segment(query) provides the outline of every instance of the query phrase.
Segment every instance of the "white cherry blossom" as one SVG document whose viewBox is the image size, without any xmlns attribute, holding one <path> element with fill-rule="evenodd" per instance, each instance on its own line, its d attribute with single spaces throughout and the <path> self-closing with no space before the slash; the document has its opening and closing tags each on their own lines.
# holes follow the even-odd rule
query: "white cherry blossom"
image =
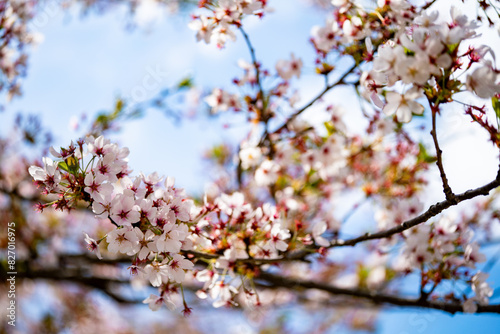
<svg viewBox="0 0 500 334">
<path fill-rule="evenodd" d="M 412 114 L 422 115 L 424 111 L 424 106 L 414 100 L 421 96 L 421 92 L 415 87 L 402 94 L 391 91 L 386 92 L 386 97 L 387 103 L 383 109 L 384 113 L 388 116 L 396 114 L 398 122 L 408 123 L 412 118 Z"/>
</svg>

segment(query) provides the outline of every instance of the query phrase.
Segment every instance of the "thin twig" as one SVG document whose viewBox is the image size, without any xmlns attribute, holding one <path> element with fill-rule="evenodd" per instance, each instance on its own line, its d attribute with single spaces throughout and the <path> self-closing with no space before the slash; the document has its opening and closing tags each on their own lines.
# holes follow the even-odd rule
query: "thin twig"
<svg viewBox="0 0 500 334">
<path fill-rule="evenodd" d="M 256 81 L 258 86 L 260 98 L 262 102 L 263 106 L 263 109 L 264 109 L 264 94 L 261 81 L 259 64 L 258 64 L 254 48 L 247 33 L 245 31 L 241 25 L 239 28 L 243 36 L 251 55 L 252 62 L 255 68 L 256 74 Z M 263 111 L 262 109 L 262 114 L 264 111 L 264 110 Z"/>
<path fill-rule="evenodd" d="M 272 133 L 278 133 L 288 127 L 291 122 L 302 113 L 310 107 L 316 102 L 320 99 L 329 91 L 333 88 L 337 86 L 345 83 L 344 81 L 347 76 L 352 73 L 352 71 L 359 65 L 355 64 L 345 72 L 338 80 L 331 84 L 326 86 L 321 92 L 308 103 L 293 114 L 276 130 Z M 264 137 L 261 141 L 261 144 L 264 140 Z"/>
<path fill-rule="evenodd" d="M 423 10 L 425 10 L 432 6 L 436 1 L 437 0 L 433 0 L 429 2 L 422 7 Z"/>
<path fill-rule="evenodd" d="M 445 171 L 443 166 L 442 157 L 442 150 L 440 149 L 437 137 L 436 122 L 436 115 L 438 111 L 434 108 L 438 108 L 431 104 L 432 114 L 432 125 L 431 136 L 432 136 L 436 152 L 436 156 L 437 158 L 436 163 L 439 169 L 443 187 L 443 189 L 446 199 L 452 202 L 456 200 L 455 196 L 449 185 Z"/>
</svg>

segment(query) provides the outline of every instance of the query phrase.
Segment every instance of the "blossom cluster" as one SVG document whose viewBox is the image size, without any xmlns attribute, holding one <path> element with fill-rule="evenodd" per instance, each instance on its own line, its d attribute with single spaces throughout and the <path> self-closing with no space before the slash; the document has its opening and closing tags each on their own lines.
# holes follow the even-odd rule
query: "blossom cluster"
<svg viewBox="0 0 500 334">
<path fill-rule="evenodd" d="M 413 115 L 422 115 L 425 106 L 415 100 L 426 96 L 431 104 L 436 104 L 450 102 L 452 94 L 459 92 L 464 88 L 482 98 L 489 98 L 500 92 L 499 72 L 494 63 L 495 57 L 491 48 L 485 45 L 473 47 L 468 41 L 478 36 L 479 22 L 470 19 L 455 7 L 451 7 L 451 21 L 439 20 L 439 13 L 430 9 L 420 10 L 406 1 L 377 1 L 378 7 L 371 11 L 366 10 L 356 1 L 345 0 L 331 1 L 335 7 L 333 18 L 329 19 L 323 27 L 315 27 L 312 32 L 312 43 L 322 58 L 333 50 L 352 57 L 357 63 L 372 63 L 372 69 L 364 72 L 361 81 L 366 88 L 365 95 L 388 116 L 395 115 L 398 121 L 405 123 L 411 121 Z M 468 72 L 465 80 L 461 81 L 459 77 L 464 71 Z M 331 67 L 323 65 L 323 69 Z"/>
<path fill-rule="evenodd" d="M 183 284 L 187 272 L 194 268 L 194 263 L 185 257 L 191 251 L 203 253 L 210 259 L 215 259 L 206 270 L 212 270 L 211 280 L 207 281 L 201 273 L 195 276 L 205 282 L 204 293 L 210 293 L 216 306 L 235 303 L 233 298 L 238 290 L 230 289 L 233 293 L 223 292 L 221 288 L 225 283 L 225 274 L 233 278 L 243 273 L 241 268 L 233 272 L 236 261 L 251 259 L 256 261 L 266 259 L 276 259 L 288 249 L 291 235 L 276 208 L 268 204 L 254 209 L 245 200 L 243 194 L 237 193 L 230 195 L 222 194 L 212 203 L 207 202 L 200 208 L 196 208 L 193 201 L 187 198 L 184 191 L 175 187 L 173 178 L 166 178 L 161 187 L 163 179 L 155 173 L 131 178 L 127 163 L 128 149 L 120 147 L 101 136 L 97 138 L 90 137 L 57 151 L 51 147 L 51 152 L 58 160 L 43 158 L 43 167 L 31 166 L 29 171 L 36 183 L 48 197 L 57 196 L 53 201 L 38 205 L 38 209 L 42 210 L 51 205 L 57 209 L 68 211 L 82 205 L 91 208 L 96 217 L 110 220 L 117 227 L 97 241 L 86 234 L 85 239 L 89 249 L 95 252 L 101 258 L 100 243 L 106 240 L 108 253 L 120 253 L 132 257 L 131 271 L 160 289 L 160 296 L 152 296 L 146 300 L 154 310 L 163 304 L 171 307 L 172 303 L 167 295 L 173 291 L 169 286 Z M 318 240 L 325 229 L 316 232 Z M 216 271 L 224 271 L 220 276 Z"/>
<path fill-rule="evenodd" d="M 464 312 L 474 313 L 477 309 L 477 305 L 487 305 L 493 291 L 486 281 L 488 274 L 476 270 L 476 265 L 486 261 L 486 256 L 479 251 L 479 245 L 473 240 L 474 232 L 467 224 L 457 221 L 456 217 L 444 216 L 431 225 L 424 224 L 403 233 L 406 239 L 404 247 L 401 252 L 402 270 L 420 269 L 422 277 L 422 288 L 426 286 L 432 286 L 431 292 L 441 283 L 446 280 L 451 280 L 467 282 L 471 287 L 475 295 L 469 298 L 451 295 L 444 297 L 451 299 L 464 299 Z"/>
<path fill-rule="evenodd" d="M 222 194 L 212 203 L 207 202 L 202 210 L 204 216 L 196 223 L 194 250 L 208 254 L 216 255 L 209 263 L 207 268 L 197 273 L 197 279 L 204 282 L 204 287 L 196 294 L 201 298 L 205 298 L 209 295 L 214 301 L 214 307 L 236 305 L 236 297 L 241 290 L 256 303 L 255 296 L 256 291 L 250 286 L 245 287 L 244 282 L 246 277 L 253 277 L 258 269 L 257 265 L 263 260 L 274 260 L 279 261 L 283 252 L 287 251 L 290 245 L 292 236 L 285 222 L 281 217 L 275 206 L 265 204 L 255 209 L 246 201 L 242 193 L 237 192 L 230 195 Z"/>
<path fill-rule="evenodd" d="M 16 0 L 0 1 L 0 37 L 2 41 L 0 48 L 0 91 L 7 90 L 9 99 L 16 95 L 20 95 L 20 78 L 25 75 L 27 64 L 27 57 L 26 50 L 29 45 L 34 44 L 39 40 L 40 36 L 29 31 L 28 26 L 29 21 L 33 18 L 34 12 L 34 3 L 29 1 Z"/>
<path fill-rule="evenodd" d="M 247 304 L 253 306 L 262 305 L 253 278 L 273 264 L 283 272 L 300 271 L 301 266 L 289 258 L 296 254 L 317 254 L 320 261 L 306 273 L 322 272 L 321 283 L 335 282 L 338 287 L 379 289 L 410 273 L 421 273 L 421 297 L 463 302 L 464 311 L 474 312 L 478 306 L 487 304 L 492 292 L 486 281 L 487 275 L 475 269 L 485 259 L 468 223 L 445 217 L 384 238 L 371 244 L 378 255 L 362 263 L 349 280 L 337 273 L 348 271 L 326 255 L 331 247 L 341 245 L 347 223 L 360 203 L 340 218 L 336 207 L 353 194 L 367 202 L 382 204 L 375 216 L 379 231 L 386 231 L 416 216 L 424 210 L 419 196 L 426 181 L 422 175 L 437 158 L 429 155 L 424 144 L 414 141 L 399 123 L 406 123 L 426 109 L 417 99 L 426 97 L 435 117 L 441 104 L 453 101 L 452 96 L 465 88 L 483 99 L 500 93 L 497 70 L 489 57 L 494 60 L 493 52 L 485 46 L 467 48 L 464 41 L 477 36 L 477 24 L 452 8 L 450 22 L 440 22 L 438 12 L 423 11 L 403 0 L 379 0 L 375 11 L 367 11 L 352 0 L 333 0 L 333 17 L 322 27 L 313 28 L 311 41 L 317 53 L 317 73 L 324 76 L 326 89 L 302 109 L 295 109 L 299 94 L 290 91 L 290 82 L 301 77 L 304 62 L 293 54 L 276 62 L 275 71 L 265 70 L 256 58 L 248 36 L 242 31 L 251 52 L 252 62 L 238 61 L 244 74 L 232 81 L 238 88 L 249 87 L 251 91 L 242 97 L 217 87 L 204 99 L 214 112 L 247 111 L 253 124 L 264 123 L 262 128 L 255 126 L 234 155 L 225 147 L 216 157 L 225 169 L 199 207 L 169 178 L 164 179 L 156 173 L 132 177 L 127 162 L 129 151 L 101 137 L 89 137 L 58 151 L 50 149 L 57 161 L 44 157 L 42 167 L 33 166 L 28 170 L 48 200 L 37 207 L 41 210 L 51 205 L 58 209 L 68 211 L 76 207 L 90 208 L 96 217 L 114 224 L 115 228 L 98 240 L 85 236 L 88 247 L 100 257 L 104 243 L 107 252 L 131 257 L 130 271 L 159 290 L 159 295 L 152 294 L 145 301 L 153 311 L 164 305 L 170 309 L 176 308 L 173 296 L 193 277 L 204 285 L 196 293 L 202 299 L 210 297 L 215 307 Z M 200 1 L 200 6 L 212 12 L 209 16 L 196 15 L 189 26 L 197 32 L 196 38 L 223 47 L 227 41 L 236 39 L 234 29 L 240 28 L 244 15 L 262 16 L 268 8 L 265 0 Z M 356 76 L 366 98 L 379 107 L 371 113 L 362 111 L 368 122 L 364 135 L 353 133 L 343 119 L 343 109 L 333 104 L 323 105 L 327 120 L 319 126 L 308 121 L 302 112 L 323 102 L 324 94 L 337 85 L 345 84 L 347 75 Z M 329 73 L 334 70 L 327 56 L 333 51 L 353 59 L 356 65 L 335 84 L 329 84 Z M 469 284 L 474 297 L 438 294 L 444 280 Z M 397 268 L 389 270 L 387 249 L 402 244 Z M 269 120 L 277 115 L 288 117 L 274 132 Z M 229 175 L 228 166 L 235 167 L 235 175 Z M 191 311 L 183 298 L 185 314 Z M 286 109 L 292 109 L 293 114 L 286 116 Z M 458 77 L 467 74 L 464 82 Z"/>
<path fill-rule="evenodd" d="M 427 181 L 421 175 L 435 159 L 426 152 L 425 146 L 414 141 L 390 119 L 383 118 L 377 110 L 371 120 L 364 138 L 351 133 L 341 118 L 340 108 L 328 105 L 326 109 L 331 115 L 331 120 L 325 123 L 328 134 L 300 118 L 292 119 L 280 133 L 270 135 L 270 147 L 263 146 L 261 141 L 249 138 L 239 145 L 238 157 L 243 173 L 243 186 L 268 188 L 281 218 L 296 223 L 287 225 L 296 240 L 319 247 L 329 247 L 331 236 L 336 236 L 341 231 L 341 224 L 335 216 L 335 204 L 347 190 L 361 186 L 367 198 L 378 199 L 387 206 L 375 216 L 381 231 L 398 225 L 422 212 L 423 206 L 416 196 Z M 409 122 L 413 114 L 422 115 L 425 106 L 415 100 L 426 96 L 432 106 L 452 101 L 450 96 L 465 87 L 480 97 L 490 97 L 498 91 L 497 70 L 483 57 L 493 52 L 485 46 L 463 50 L 465 41 L 476 36 L 478 25 L 461 14 L 454 8 L 451 12 L 451 22 L 439 22 L 437 12 L 423 11 L 405 1 L 378 1 L 378 7 L 372 12 L 366 11 L 354 1 L 340 0 L 331 2 L 335 6 L 333 19 L 327 21 L 325 27 L 315 27 L 312 32 L 312 42 L 318 54 L 317 64 L 323 62 L 316 72 L 326 76 L 335 68 L 326 63 L 331 50 L 352 57 L 357 64 L 365 63 L 371 66 L 360 78 L 367 97 L 388 116 L 395 115 L 394 121 Z M 249 94 L 240 100 L 247 102 L 248 110 L 272 116 L 280 100 L 284 100 L 292 77 L 300 78 L 302 61 L 292 54 L 291 60 L 279 60 L 276 64 L 277 77 L 282 80 L 275 88 L 262 90 L 271 74 L 258 63 L 238 62 L 245 75 L 232 81 L 238 86 L 249 85 L 260 90 L 255 96 Z M 475 261 L 464 255 L 477 247 L 463 225 L 453 237 L 453 251 L 445 247 L 442 256 L 429 257 L 429 268 L 440 267 L 442 277 L 452 278 L 469 283 L 485 275 L 464 270 L 482 259 L 479 255 Z M 240 97 L 216 88 L 206 101 L 215 110 L 241 109 L 242 105 L 235 102 Z M 234 237 L 241 245 L 239 252 L 226 250 L 232 268 L 248 257 L 252 259 L 257 255 L 251 253 L 248 239 Z M 384 266 L 380 265 L 370 269 L 369 287 L 381 286 L 389 277 Z M 469 75 L 465 83 L 455 77 L 471 68 L 477 63 L 489 69 L 477 73 L 487 72 L 486 81 L 475 80 L 476 71 Z M 402 255 L 406 273 L 422 270 L 408 253 Z M 380 242 L 380 252 L 402 239 L 396 236 Z M 432 234 L 427 242 L 429 253 L 442 240 Z M 453 268 L 441 264 L 452 255 L 461 257 L 464 261 L 456 261 Z M 485 305 L 487 298 L 475 297 L 471 300 Z M 486 290 L 477 296 L 487 295 L 487 284 L 482 280 L 480 285 Z M 395 141 L 387 141 L 384 137 L 395 132 Z M 423 275 L 435 275 L 427 267 Z M 412 246 L 411 235 L 405 236 L 405 240 Z M 267 117 L 260 117 L 256 120 L 267 122 Z M 218 277 L 215 268 L 210 277 Z M 288 249 L 296 247 L 291 241 Z M 228 295 L 236 295 L 237 288 Z M 214 286 L 215 280 L 206 287 Z"/>
<path fill-rule="evenodd" d="M 204 284 L 197 294 L 200 298 L 212 297 L 214 307 L 236 305 L 243 297 L 249 305 L 260 305 L 260 300 L 252 282 L 263 264 L 279 263 L 288 252 L 312 245 L 315 250 L 330 246 L 331 223 L 323 219 L 331 214 L 324 204 L 340 194 L 339 190 L 327 186 L 329 181 L 348 170 L 342 165 L 336 168 L 336 172 L 330 174 L 328 169 L 318 174 L 318 188 L 326 197 L 319 201 L 312 196 L 298 196 L 292 185 L 281 188 L 276 194 L 277 206 L 266 203 L 253 208 L 242 193 L 220 194 L 197 209 L 182 190 L 175 188 L 173 178 L 164 180 L 155 173 L 131 178 L 127 162 L 128 150 L 101 138 L 89 137 L 69 147 L 50 151 L 59 161 L 43 158 L 43 167 L 31 166 L 29 172 L 48 197 L 58 195 L 52 202 L 38 205 L 41 210 L 52 204 L 56 209 L 67 210 L 83 205 L 89 207 L 97 217 L 108 219 L 117 226 L 98 241 L 86 235 L 87 246 L 100 257 L 100 244 L 106 239 L 107 253 L 119 253 L 132 257 L 131 271 L 160 290 L 159 296 L 153 294 L 144 301 L 154 310 L 165 304 L 170 309 L 176 308 L 170 296 L 191 275 Z M 458 224 L 453 220 L 443 218 L 433 225 L 422 225 L 405 233 L 405 245 L 401 254 L 403 272 L 422 270 L 424 285 L 438 284 L 444 279 L 454 279 L 470 283 L 476 296 L 466 299 L 465 310 L 472 312 L 478 304 L 485 305 L 492 292 L 485 280 L 485 274 L 475 271 L 475 264 L 485 261 L 466 224 Z M 246 168 L 255 168 L 255 178 L 264 186 L 278 183 L 270 171 L 258 175 L 267 159 L 259 163 L 263 155 L 253 146 L 255 160 L 244 160 Z M 318 147 L 319 161 L 314 164 L 301 163 L 304 175 L 311 177 L 311 170 L 321 171 L 325 147 L 335 145 L 334 138 L 342 138 L 338 133 L 329 135 Z M 282 147 L 277 153 L 278 172 L 287 179 L 294 168 L 284 163 L 293 155 L 286 154 Z M 390 208 L 391 211 L 406 212 L 401 218 L 393 217 L 386 220 L 397 224 L 419 212 L 422 207 L 416 203 L 403 208 Z M 372 269 L 368 286 L 379 286 L 387 277 L 383 265 Z M 193 258 L 204 263 L 203 270 L 194 270 Z M 184 303 L 184 312 L 190 312 L 189 307 Z M 343 124 L 336 119 L 339 128 Z M 302 204 L 300 197 L 307 199 Z"/>
<path fill-rule="evenodd" d="M 265 120 L 273 116 L 280 105 L 284 102 L 292 108 L 299 99 L 297 91 L 290 92 L 290 82 L 293 77 L 300 78 L 303 66 L 303 62 L 292 53 L 289 60 L 283 59 L 278 60 L 276 63 L 274 76 L 272 76 L 270 71 L 266 69 L 262 69 L 259 63 L 253 64 L 239 59 L 238 64 L 243 71 L 243 76 L 233 79 L 233 83 L 239 88 L 246 85 L 250 88 L 249 93 L 242 98 L 238 93 L 231 93 L 220 88 L 214 88 L 210 94 L 205 97 L 205 101 L 211 109 L 212 113 L 224 112 L 229 110 L 237 112 L 242 111 L 247 111 L 256 115 L 256 120 Z M 263 79 L 278 78 L 278 81 L 274 80 L 273 84 L 270 88 L 266 87 L 268 92 L 268 96 L 262 96 L 264 93 L 259 85 L 268 83 Z M 251 92 L 257 88 L 256 96 Z M 259 81 L 257 78 L 257 73 L 259 76 Z"/>
<path fill-rule="evenodd" d="M 471 21 L 454 7 L 451 8 L 451 22 L 438 22 L 438 11 L 424 11 L 413 19 L 411 33 L 405 32 L 398 34 L 391 40 L 377 49 L 377 54 L 373 61 L 373 68 L 366 76 L 365 81 L 367 86 L 372 93 L 371 97 L 374 102 L 383 108 L 385 115 L 396 115 L 399 122 L 410 122 L 412 114 L 421 115 L 425 107 L 415 100 L 425 95 L 433 105 L 450 102 L 452 94 L 461 91 L 463 87 L 482 98 L 489 98 L 500 92 L 498 72 L 491 60 L 486 58 L 489 52 L 494 60 L 494 53 L 489 47 L 484 45 L 477 47 L 468 46 L 467 52 L 463 49 L 466 40 L 476 37 L 478 25 L 475 21 Z M 382 91 L 380 87 L 394 87 L 397 83 L 401 83 L 408 88 L 402 93 L 388 90 Z M 457 78 L 464 70 L 468 71 L 475 62 L 479 64 L 472 72 L 467 74 L 465 83 Z M 385 95 L 386 103 L 382 103 L 376 94 L 381 92 Z M 467 68 L 463 69 L 463 64 L 467 64 Z"/>
<path fill-rule="evenodd" d="M 195 212 L 193 201 L 186 198 L 183 190 L 175 188 L 173 178 L 167 178 L 164 182 L 164 187 L 160 186 L 162 179 L 155 173 L 146 176 L 142 174 L 134 178 L 130 178 L 126 159 L 129 153 L 128 149 L 120 147 L 101 136 L 97 138 L 90 137 L 58 152 L 51 147 L 51 153 L 60 160 L 54 161 L 49 158 L 43 158 L 43 167 L 33 166 L 29 168 L 30 174 L 46 195 L 58 195 L 52 202 L 37 205 L 40 211 L 52 204 L 56 209 L 69 210 L 85 203 L 97 217 L 109 219 L 117 227 L 97 242 L 87 235 L 85 239 L 91 249 L 101 258 L 99 245 L 105 238 L 108 253 L 121 253 L 132 257 L 132 272 L 139 273 L 156 287 L 168 282 L 183 283 L 185 271 L 193 268 L 193 263 L 185 258 L 180 252 L 192 247 L 188 223 Z"/>
<path fill-rule="evenodd" d="M 211 13 L 210 15 L 194 15 L 193 20 L 189 25 L 190 28 L 196 31 L 196 37 L 198 41 L 202 40 L 207 44 L 214 42 L 219 48 L 223 48 L 229 40 L 235 41 L 236 37 L 235 33 L 232 29 L 241 27 L 241 20 L 244 16 L 253 15 L 262 17 L 266 9 L 267 0 L 222 0 L 214 1 L 200 0 L 199 7 L 208 9 Z"/>
</svg>

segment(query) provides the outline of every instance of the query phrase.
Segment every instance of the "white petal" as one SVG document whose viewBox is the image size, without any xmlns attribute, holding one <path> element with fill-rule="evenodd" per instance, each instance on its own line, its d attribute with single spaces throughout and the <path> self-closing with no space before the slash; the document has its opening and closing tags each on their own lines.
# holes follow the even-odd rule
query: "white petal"
<svg viewBox="0 0 500 334">
<path fill-rule="evenodd" d="M 398 109 L 399 107 L 399 103 L 388 103 L 383 109 L 384 114 L 388 116 L 390 116 L 394 114 Z"/>
<path fill-rule="evenodd" d="M 397 112 L 397 117 L 398 121 L 404 123 L 408 123 L 412 118 L 412 114 L 408 104 L 401 104 L 398 109 Z"/>
</svg>

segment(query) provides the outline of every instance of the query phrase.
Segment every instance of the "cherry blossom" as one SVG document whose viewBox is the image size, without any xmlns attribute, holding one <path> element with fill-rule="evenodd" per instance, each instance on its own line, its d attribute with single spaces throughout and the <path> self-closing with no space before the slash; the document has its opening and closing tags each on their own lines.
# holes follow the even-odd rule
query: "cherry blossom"
<svg viewBox="0 0 500 334">
<path fill-rule="evenodd" d="M 257 147 L 249 146 L 242 148 L 239 153 L 239 157 L 241 161 L 242 167 L 242 168 L 247 169 L 255 166 L 259 163 L 262 156 L 261 149 Z"/>
<path fill-rule="evenodd" d="M 283 60 L 279 60 L 276 65 L 276 69 L 278 73 L 279 76 L 285 80 L 290 80 L 294 75 L 298 78 L 300 78 L 301 71 L 303 64 L 302 60 L 300 58 L 296 59 L 293 53 L 292 53 L 290 61 Z"/>
<path fill-rule="evenodd" d="M 84 182 L 86 186 L 84 189 L 95 201 L 100 201 L 104 197 L 110 196 L 113 190 L 113 186 L 109 183 L 104 182 L 108 180 L 105 176 L 101 174 L 95 175 L 93 173 L 89 173 L 85 178 Z"/>
<path fill-rule="evenodd" d="M 220 111 L 226 111 L 231 108 L 236 110 L 240 110 L 241 106 L 239 101 L 239 97 L 235 94 L 230 94 L 220 89 L 214 89 L 211 95 L 207 96 L 205 100 L 212 109 L 212 113 L 216 113 Z"/>
<path fill-rule="evenodd" d="M 227 284 L 222 280 L 216 283 L 211 290 L 210 295 L 212 299 L 217 299 L 213 304 L 216 308 L 218 307 L 230 305 L 233 303 L 232 300 L 233 294 L 236 294 L 238 292 L 236 288 L 229 284 Z"/>
<path fill-rule="evenodd" d="M 59 151 L 51 149 L 56 161 L 44 157 L 42 166 L 31 166 L 28 171 L 43 192 L 38 208 L 42 210 L 49 206 L 65 211 L 86 207 L 102 226 L 104 238 L 97 241 L 85 234 L 85 243 L 101 258 L 99 245 L 111 253 L 121 253 L 129 257 L 135 284 L 150 284 L 159 291 L 142 301 L 157 311 L 164 303 L 170 310 L 175 307 L 171 297 L 181 291 L 185 314 L 192 312 L 184 297 L 184 286 L 194 287 L 199 298 L 211 297 L 214 307 L 240 305 L 248 309 L 266 303 L 260 292 L 279 296 L 265 287 L 295 286 L 306 289 L 312 287 L 325 293 L 346 288 L 346 296 L 366 289 L 366 299 L 376 302 L 379 295 L 402 293 L 397 283 L 409 275 L 420 277 L 420 295 L 407 299 L 407 304 L 421 307 L 443 305 L 455 311 L 457 306 L 467 312 L 483 311 L 493 293 L 484 274 L 477 269 L 487 259 L 480 246 L 484 233 L 475 233 L 492 222 L 482 223 L 480 218 L 452 214 L 452 206 L 460 210 L 462 202 L 487 193 L 498 186 L 498 179 L 463 194 L 453 192 L 447 181 L 435 117 L 450 117 L 457 105 L 456 94 L 475 94 L 481 98 L 492 98 L 493 105 L 466 104 L 466 114 L 487 133 L 494 144 L 500 146 L 498 127 L 488 118 L 492 107 L 496 112 L 500 90 L 494 52 L 486 46 L 473 46 L 471 39 L 477 36 L 478 22 L 452 8 L 451 18 L 440 17 L 430 2 L 428 10 L 403 0 L 379 1 L 368 9 L 353 1 L 334 0 L 324 24 L 312 28 L 310 40 L 316 59 L 298 58 L 292 52 L 290 58 L 261 62 L 246 31 L 245 18 L 249 16 L 261 17 L 268 13 L 267 1 L 255 0 L 200 1 L 198 12 L 188 26 L 196 32 L 195 40 L 216 44 L 221 48 L 241 34 L 250 52 L 249 58 L 237 61 L 241 73 L 232 80 L 233 88 L 211 88 L 204 100 L 213 114 L 224 117 L 233 112 L 248 121 L 249 131 L 243 140 L 226 144 L 215 154 L 207 154 L 207 160 L 216 171 L 206 193 L 192 198 L 169 177 L 164 178 L 158 172 L 133 174 L 128 164 L 129 150 L 114 143 L 103 135 L 89 136 Z M 324 87 L 310 100 L 299 106 L 296 80 L 305 80 L 301 73 L 304 66 L 312 66 Z M 358 130 L 346 119 L 357 111 L 351 106 L 332 100 L 334 90 L 347 84 L 360 94 Z M 436 205 L 424 206 L 430 170 L 438 171 L 442 199 Z M 430 137 L 416 136 L 411 123 L 414 115 L 422 115 L 427 107 L 432 113 L 432 121 L 422 116 L 421 123 L 432 128 Z M 332 256 L 335 247 L 347 246 L 358 247 L 345 262 Z M 455 286 L 469 286 L 472 292 L 459 293 Z M 377 222 L 365 230 L 359 220 Z M 265 67 L 266 63 L 275 64 L 274 70 Z M 316 303 L 325 297 L 313 295 Z"/>
<path fill-rule="evenodd" d="M 189 27 L 197 32 L 196 37 L 197 41 L 201 41 L 202 40 L 207 44 L 209 44 L 211 40 L 212 36 L 213 27 L 210 23 L 206 16 L 202 15 L 201 15 L 189 23 Z"/>
<path fill-rule="evenodd" d="M 163 226 L 163 233 L 158 239 L 156 243 L 156 248 L 157 246 L 159 252 L 178 253 L 182 246 L 182 240 L 186 237 L 183 233 L 183 231 L 178 228 L 176 224 L 172 223 L 168 223 Z"/>
<path fill-rule="evenodd" d="M 386 97 L 387 103 L 383 109 L 384 113 L 389 116 L 395 114 L 399 122 L 407 123 L 411 121 L 413 114 L 422 115 L 424 111 L 424 107 L 420 103 L 413 101 L 421 96 L 419 90 L 414 87 L 403 94 L 398 93 L 390 91 L 386 92 Z"/>
<path fill-rule="evenodd" d="M 145 266 L 143 270 L 143 276 L 150 281 L 151 285 L 155 287 L 159 287 L 163 281 L 168 281 L 169 270 L 166 262 L 160 262 L 154 261 Z"/>
<path fill-rule="evenodd" d="M 483 66 L 478 68 L 473 72 L 467 76 L 466 85 L 469 90 L 474 92 L 478 96 L 482 98 L 490 98 L 494 95 L 500 93 L 500 86 L 498 73 L 495 72 L 491 67 L 487 66 Z"/>
<path fill-rule="evenodd" d="M 264 160 L 256 171 L 255 174 L 255 180 L 258 185 L 268 185 L 275 182 L 277 180 L 279 171 L 280 171 L 280 166 L 272 160 Z"/>
<path fill-rule="evenodd" d="M 317 244 L 324 247 L 327 247 L 331 244 L 328 240 L 321 236 L 325 231 L 326 231 L 327 227 L 326 223 L 323 221 L 314 225 L 312 232 L 312 235 L 316 243 Z"/>
<path fill-rule="evenodd" d="M 145 233 L 135 226 L 134 231 L 136 233 L 140 248 L 138 252 L 138 258 L 141 260 L 145 260 L 151 252 L 158 252 L 156 243 L 158 238 L 155 233 L 148 229 Z"/>
<path fill-rule="evenodd" d="M 102 259 L 102 255 L 101 255 L 98 243 L 92 238 L 90 238 L 88 234 L 84 233 L 85 237 L 85 241 L 88 245 L 88 249 L 93 252 L 95 251 L 96 252 L 96 256 L 100 259 Z"/>
<path fill-rule="evenodd" d="M 56 191 L 60 188 L 59 184 L 61 181 L 61 172 L 57 169 L 58 165 L 58 162 L 53 162 L 50 158 L 46 157 L 43 160 L 44 167 L 43 168 L 36 166 L 32 166 L 29 168 L 29 172 L 35 181 L 39 181 L 39 182 L 44 184 L 48 191 Z"/>
<path fill-rule="evenodd" d="M 160 297 L 153 294 L 152 294 L 142 302 L 145 304 L 148 304 L 149 308 L 153 311 L 157 311 L 163 305 L 165 305 L 169 310 L 173 311 L 176 307 L 174 303 L 170 300 L 164 297 Z"/>
<path fill-rule="evenodd" d="M 113 200 L 112 207 L 110 213 L 110 218 L 116 223 L 120 225 L 130 225 L 139 221 L 140 217 L 139 206 L 135 204 L 135 201 L 132 192 L 125 190 L 123 194 L 118 194 Z"/>
<path fill-rule="evenodd" d="M 138 252 L 140 247 L 138 238 L 136 234 L 132 228 L 125 226 L 125 227 L 111 231 L 107 236 L 106 239 L 108 243 L 108 250 L 112 253 L 116 253 L 118 252 L 130 255 L 134 254 Z"/>
<path fill-rule="evenodd" d="M 184 280 L 185 274 L 185 270 L 191 270 L 194 266 L 192 262 L 186 259 L 180 254 L 173 254 L 172 258 L 168 264 L 168 275 L 171 280 L 175 282 L 182 283 Z"/>
</svg>

